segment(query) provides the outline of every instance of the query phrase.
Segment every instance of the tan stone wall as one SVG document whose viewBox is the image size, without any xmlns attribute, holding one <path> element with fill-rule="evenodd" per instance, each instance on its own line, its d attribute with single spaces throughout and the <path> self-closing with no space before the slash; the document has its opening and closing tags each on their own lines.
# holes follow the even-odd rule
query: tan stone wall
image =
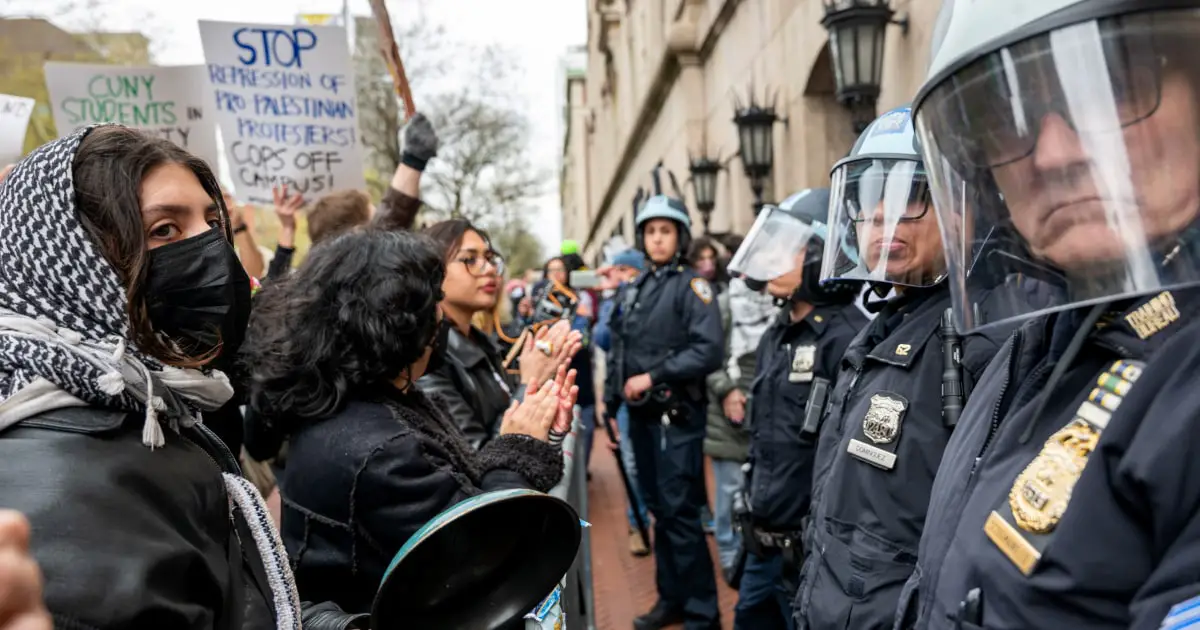
<svg viewBox="0 0 1200 630">
<path fill-rule="evenodd" d="M 834 99 L 821 0 L 589 0 L 588 68 L 585 85 L 569 91 L 572 124 L 564 148 L 563 190 L 564 237 L 580 239 L 588 254 L 595 254 L 622 221 L 627 235 L 632 235 L 632 204 L 639 187 L 650 193 L 653 169 L 661 162 L 662 191 L 673 194 L 667 171 L 673 172 L 698 225 L 687 168 L 689 154 L 723 158 L 729 166 L 719 177 L 711 230 L 744 233 L 753 221 L 753 195 L 738 159 L 728 160 L 738 149 L 736 126 L 732 123 L 735 96 L 744 102 L 753 86 L 761 103 L 769 88 L 780 116 L 788 120 L 775 128 L 775 168 L 763 198 L 775 202 L 804 187 L 827 186 L 830 166 L 847 152 L 855 139 L 848 114 Z M 893 10 L 910 20 L 907 34 L 898 26 L 889 26 L 885 48 L 883 84 L 877 112 L 909 102 L 925 77 L 930 33 L 942 0 L 893 0 Z"/>
</svg>

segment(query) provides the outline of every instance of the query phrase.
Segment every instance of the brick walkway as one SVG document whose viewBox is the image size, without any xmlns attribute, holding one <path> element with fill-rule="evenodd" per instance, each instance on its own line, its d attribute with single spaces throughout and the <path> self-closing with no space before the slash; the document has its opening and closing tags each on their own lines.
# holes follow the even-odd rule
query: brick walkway
<svg viewBox="0 0 1200 630">
<path fill-rule="evenodd" d="M 624 490 L 615 459 L 607 447 L 607 439 L 598 433 L 590 464 L 593 476 L 589 491 L 589 517 L 592 524 L 591 534 L 596 627 L 600 630 L 631 630 L 634 617 L 649 610 L 655 602 L 655 569 L 652 557 L 636 558 L 628 552 L 628 522 L 625 515 L 626 503 Z M 737 598 L 736 592 L 727 587 L 720 575 L 720 568 L 716 564 L 717 553 L 714 539 L 709 535 L 708 540 L 716 571 L 723 628 L 732 628 L 732 610 Z M 710 490 L 714 487 L 710 470 L 708 470 L 708 486 Z"/>
</svg>

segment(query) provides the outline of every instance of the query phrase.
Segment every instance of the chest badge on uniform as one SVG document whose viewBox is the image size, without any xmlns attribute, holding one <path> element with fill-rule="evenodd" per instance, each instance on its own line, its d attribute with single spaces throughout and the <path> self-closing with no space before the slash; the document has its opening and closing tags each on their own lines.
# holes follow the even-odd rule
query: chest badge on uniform
<svg viewBox="0 0 1200 630">
<path fill-rule="evenodd" d="M 788 380 L 792 383 L 800 383 L 811 382 L 814 376 L 813 371 L 815 364 L 816 345 L 803 345 L 796 348 L 792 361 Z"/>
<path fill-rule="evenodd" d="M 706 305 L 712 302 L 714 298 L 713 290 L 709 282 L 703 278 L 694 278 L 690 283 L 690 287 L 700 300 Z"/>
<path fill-rule="evenodd" d="M 1017 477 L 1002 505 L 991 513 L 984 527 L 987 537 L 1026 575 L 1030 575 L 1041 556 L 1042 551 L 1067 511 L 1074 489 L 1112 416 L 1141 373 L 1142 364 L 1130 361 L 1116 361 L 1094 381 L 1095 385 L 1080 405 L 1071 421 L 1048 438 L 1037 455 Z"/>
<path fill-rule="evenodd" d="M 1073 489 L 1100 437 L 1100 433 L 1084 421 L 1075 420 L 1051 436 L 1038 455 L 1017 478 L 1009 494 L 1009 504 L 1017 525 L 1030 533 L 1045 534 L 1052 532 L 1065 513 Z"/>
<path fill-rule="evenodd" d="M 895 448 L 887 446 L 895 443 L 900 433 L 902 422 L 908 406 L 908 401 L 901 396 L 890 392 L 882 392 L 871 396 L 870 405 L 863 419 L 862 433 L 871 443 L 851 438 L 847 451 L 853 456 L 865 462 L 886 470 L 894 468 L 896 461 Z"/>
</svg>

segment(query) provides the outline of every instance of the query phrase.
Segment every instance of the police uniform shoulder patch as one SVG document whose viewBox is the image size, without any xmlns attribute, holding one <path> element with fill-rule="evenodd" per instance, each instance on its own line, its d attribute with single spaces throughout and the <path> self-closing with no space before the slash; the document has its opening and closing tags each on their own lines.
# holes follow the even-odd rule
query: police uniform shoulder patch
<svg viewBox="0 0 1200 630">
<path fill-rule="evenodd" d="M 704 304 L 708 304 L 712 302 L 714 298 L 714 293 L 711 285 L 705 278 L 694 278 L 690 284 L 691 289 Z"/>
</svg>

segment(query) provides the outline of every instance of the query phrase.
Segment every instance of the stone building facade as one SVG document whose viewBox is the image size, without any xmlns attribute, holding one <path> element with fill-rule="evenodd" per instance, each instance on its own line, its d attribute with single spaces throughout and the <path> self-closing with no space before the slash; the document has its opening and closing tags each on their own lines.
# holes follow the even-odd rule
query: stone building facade
<svg viewBox="0 0 1200 630">
<path fill-rule="evenodd" d="M 688 176 L 689 156 L 719 158 L 727 167 L 719 175 L 710 230 L 744 234 L 754 220 L 754 194 L 737 158 L 738 134 L 733 121 L 735 102 L 773 105 L 782 120 L 774 128 L 774 167 L 763 194 L 764 201 L 779 201 L 796 190 L 827 185 L 831 165 L 846 154 L 856 138 L 850 111 L 837 102 L 826 29 L 820 24 L 825 12 L 824 0 L 589 0 L 586 70 L 565 77 L 566 119 L 560 187 L 564 238 L 578 238 L 593 261 L 611 237 L 619 234 L 632 243 L 635 201 L 656 191 L 683 196 L 690 209 L 698 233 L 700 222 Z M 889 25 L 886 34 L 878 114 L 910 101 L 924 79 L 932 30 L 942 0 L 891 0 L 896 20 L 907 19 L 907 26 Z"/>
</svg>

